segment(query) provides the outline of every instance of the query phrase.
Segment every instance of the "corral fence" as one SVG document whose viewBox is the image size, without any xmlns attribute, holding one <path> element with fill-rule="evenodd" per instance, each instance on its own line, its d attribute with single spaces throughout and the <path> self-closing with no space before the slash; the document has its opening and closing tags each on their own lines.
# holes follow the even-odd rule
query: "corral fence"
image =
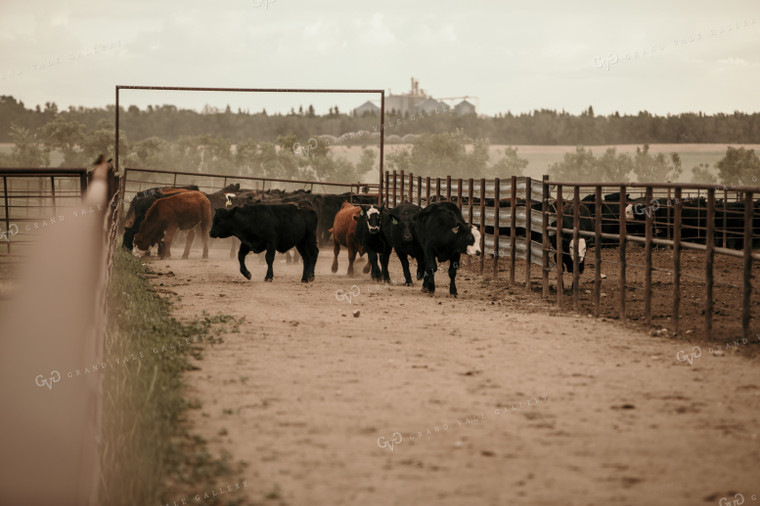
<svg viewBox="0 0 760 506">
<path fill-rule="evenodd" d="M 514 285 L 520 272 L 526 291 L 539 287 L 544 298 L 553 298 L 558 305 L 579 311 L 585 298 L 595 317 L 602 316 L 602 298 L 607 297 L 605 291 L 617 291 L 614 311 L 621 320 L 640 318 L 628 313 L 633 291 L 643 290 L 642 317 L 647 326 L 653 323 L 653 291 L 667 298 L 667 319 L 672 332 L 682 331 L 682 280 L 697 281 L 703 288 L 704 301 L 702 309 L 705 336 L 712 339 L 716 284 L 733 291 L 731 303 L 741 300 L 741 332 L 746 339 L 750 336 L 752 298 L 758 299 L 757 288 L 753 289 L 753 261 L 760 261 L 760 252 L 751 250 L 760 238 L 760 187 L 728 187 L 696 184 L 573 183 L 517 177 L 501 180 L 420 177 L 413 174 L 385 171 L 384 199 L 390 207 L 407 200 L 424 207 L 428 203 L 445 200 L 457 203 L 469 224 L 480 228 L 483 255 L 480 259 L 479 272 L 485 272 L 487 255 L 492 258 L 492 276 L 498 279 L 502 263 L 506 263 L 509 282 Z M 565 294 L 562 262 L 555 262 L 554 233 L 573 245 L 565 253 L 573 265 L 571 295 Z M 593 269 L 593 287 L 581 294 L 580 239 L 585 239 L 590 246 L 584 261 Z M 737 261 L 726 269 L 739 274 L 733 279 L 718 283 L 715 278 L 716 257 Z M 663 247 L 670 255 L 666 264 L 653 262 L 653 250 Z M 604 265 L 617 270 L 616 276 L 608 278 L 602 271 Z M 689 252 L 689 270 L 681 264 L 685 252 Z M 602 254 L 607 247 L 617 248 L 618 255 Z M 643 255 L 642 264 L 630 259 Z M 657 287 L 653 286 L 653 273 L 658 276 Z M 628 276 L 635 269 L 635 282 Z M 553 274 L 555 286 L 549 284 Z"/>
<path fill-rule="evenodd" d="M 119 207 L 119 180 L 107 161 L 102 161 L 92 172 L 82 169 L 0 168 L 6 225 L 17 224 L 20 231 L 5 248 L 5 255 L 20 258 L 18 282 L 0 304 L 4 338 L 0 355 L 0 393 L 5 411 L 0 420 L 0 445 L 7 454 L 20 456 L 0 474 L 0 504 L 98 504 L 98 488 L 100 484 L 100 433 L 103 396 L 102 374 L 91 374 L 66 382 L 72 371 L 82 369 L 84 365 L 101 364 L 104 358 L 107 301 L 106 297 L 115 246 Z M 34 222 L 41 228 L 28 230 L 38 235 L 17 245 L 15 241 L 27 231 L 26 226 Z M 51 223 L 51 215 L 64 217 Z"/>
<path fill-rule="evenodd" d="M 87 169 L 81 168 L 0 168 L 0 193 L 2 216 L 0 220 L 0 278 L 8 276 L 12 270 L 25 256 L 39 237 L 40 232 L 63 221 L 66 217 L 61 211 L 80 204 L 88 185 L 88 176 Z"/>
<path fill-rule="evenodd" d="M 128 202 L 139 192 L 157 186 L 166 186 L 173 187 L 193 184 L 199 187 L 200 192 L 211 193 L 218 191 L 229 185 L 239 183 L 243 189 L 257 190 L 278 189 L 289 191 L 301 189 L 309 190 L 313 193 L 349 193 L 349 199 L 353 199 L 353 195 L 377 195 L 379 191 L 379 185 L 375 183 L 340 183 L 258 177 L 237 175 L 190 172 L 185 171 L 161 170 L 126 167 L 124 181 L 124 201 Z"/>
<path fill-rule="evenodd" d="M 83 215 L 97 213 L 105 216 L 106 209 L 102 205 L 98 208 L 82 207 L 83 202 L 93 174 L 84 168 L 51 168 L 1 167 L 0 172 L 0 243 L 0 280 L 6 280 L 12 277 L 28 256 L 44 232 L 59 226 L 66 220 L 74 219 Z M 118 190 L 118 177 L 110 169 L 107 178 L 109 200 Z M 4 296 L 5 290 L 0 290 L 0 296 Z"/>
</svg>

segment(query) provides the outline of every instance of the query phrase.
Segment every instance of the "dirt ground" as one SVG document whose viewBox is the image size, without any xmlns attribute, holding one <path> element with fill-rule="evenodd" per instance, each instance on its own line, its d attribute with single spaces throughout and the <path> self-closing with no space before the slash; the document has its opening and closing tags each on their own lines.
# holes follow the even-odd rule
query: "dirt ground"
<svg viewBox="0 0 760 506">
<path fill-rule="evenodd" d="M 423 295 L 418 282 L 412 287 L 372 283 L 367 274 L 347 279 L 345 254 L 337 274 L 330 273 L 331 248 L 322 248 L 313 284 L 300 284 L 300 265 L 276 264 L 274 283 L 264 283 L 265 266 L 250 254 L 247 261 L 254 280 L 245 280 L 225 249 L 212 249 L 210 260 L 201 260 L 196 250 L 190 259 L 146 260 L 160 275 L 152 281 L 176 303 L 177 318 L 196 318 L 204 311 L 244 317 L 238 331 L 222 334 L 223 342 L 207 346 L 197 371 L 187 372 L 188 398 L 200 400 L 201 408 L 189 414 L 195 431 L 208 440 L 212 451 L 246 462 L 247 487 L 228 493 L 229 500 L 258 504 L 319 505 L 482 505 L 717 504 L 724 497 L 760 495 L 760 428 L 760 372 L 758 360 L 736 350 L 710 353 L 705 345 L 698 357 L 694 342 L 656 336 L 585 315 L 562 313 L 536 296 L 460 269 L 458 299 L 448 298 L 447 275 L 439 270 L 437 294 Z M 390 266 L 393 281 L 401 279 L 400 265 L 395 257 Z M 760 335 L 742 346 L 760 348 Z"/>
<path fill-rule="evenodd" d="M 724 343 L 743 338 L 742 323 L 743 259 L 719 255 L 715 255 L 713 298 L 713 338 L 707 339 L 704 313 L 706 296 L 704 252 L 682 251 L 681 299 L 679 335 L 700 343 Z M 666 328 L 669 335 L 673 336 L 673 274 L 665 271 L 673 269 L 672 249 L 653 249 L 652 256 L 654 270 L 652 276 L 652 323 L 648 327 L 645 323 L 645 255 L 642 247 L 629 243 L 627 248 L 626 291 L 626 324 L 645 330 Z M 600 316 L 614 320 L 620 320 L 619 248 L 602 248 Z M 579 311 L 583 315 L 594 314 L 594 249 L 586 255 L 586 269 L 580 278 Z M 760 333 L 760 263 L 754 262 L 752 266 L 752 285 L 750 329 L 753 335 Z M 525 271 L 523 262 L 518 260 L 515 266 L 516 286 L 508 287 L 509 260 L 502 258 L 499 265 L 499 284 L 515 296 L 520 296 L 524 290 Z M 571 289 L 572 276 L 565 273 L 562 308 L 572 312 L 574 306 Z M 542 292 L 541 266 L 534 265 L 531 270 L 531 290 L 539 296 Z M 556 301 L 555 272 L 553 268 L 549 276 L 551 303 Z M 486 258 L 484 272 L 492 276 L 493 262 Z M 527 295 L 526 300 L 535 300 L 535 295 Z"/>
</svg>

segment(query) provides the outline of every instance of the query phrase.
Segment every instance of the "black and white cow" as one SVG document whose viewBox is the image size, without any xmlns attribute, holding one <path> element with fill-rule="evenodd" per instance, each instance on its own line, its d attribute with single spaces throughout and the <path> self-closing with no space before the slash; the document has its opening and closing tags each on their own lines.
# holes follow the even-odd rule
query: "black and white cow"
<svg viewBox="0 0 760 506">
<path fill-rule="evenodd" d="M 422 291 L 431 294 L 435 292 L 434 274 L 437 270 L 436 259 L 440 262 L 449 261 L 450 295 L 455 298 L 457 294 L 455 279 L 461 254 L 480 255 L 480 233 L 476 227 L 468 225 L 463 218 L 460 209 L 454 204 L 450 202 L 440 202 L 428 205 L 418 214 L 415 224 L 415 230 L 423 252 L 424 276 Z"/>
<path fill-rule="evenodd" d="M 264 281 L 273 281 L 273 263 L 276 251 L 283 253 L 295 247 L 303 258 L 303 269 L 302 282 L 312 281 L 319 251 L 316 238 L 317 212 L 309 206 L 300 206 L 293 204 L 254 204 L 248 206 L 217 209 L 213 218 L 213 223 L 209 235 L 213 238 L 237 237 L 241 242 L 238 254 L 240 271 L 247 279 L 251 279 L 251 274 L 245 266 L 245 256 L 250 252 L 260 253 L 266 250 L 267 273 Z"/>
<path fill-rule="evenodd" d="M 415 227 L 415 220 L 423 208 L 409 202 L 403 202 L 394 208 L 390 209 L 383 216 L 382 230 L 387 241 L 395 251 L 402 265 L 406 286 L 412 286 L 408 255 L 417 260 L 417 280 L 422 279 L 424 274 L 422 249 L 416 236 Z"/>
<path fill-rule="evenodd" d="M 356 242 L 361 245 L 368 256 L 368 260 L 371 267 L 371 276 L 374 281 L 381 281 L 390 282 L 390 277 L 388 269 L 388 264 L 392 247 L 382 232 L 383 215 L 387 213 L 386 210 L 375 205 L 362 205 L 360 213 L 352 218 L 357 221 L 356 234 Z M 380 267 L 378 267 L 378 258 L 380 261 Z"/>
<path fill-rule="evenodd" d="M 563 206 L 562 219 L 561 261 L 555 257 L 555 260 L 562 262 L 564 271 L 570 273 L 574 273 L 574 264 L 573 260 L 575 244 L 573 237 L 573 230 L 574 222 L 572 201 L 566 201 Z M 594 224 L 589 211 L 585 205 L 581 204 L 579 207 L 579 231 L 594 232 Z M 578 268 L 579 274 L 583 273 L 585 269 L 585 259 L 588 240 L 584 236 L 579 234 L 578 245 Z M 557 246 L 556 235 L 555 231 L 550 233 L 551 242 L 557 251 L 561 250 Z M 557 227 L 556 214 L 550 222 L 550 226 Z M 552 206 L 556 213 L 556 202 Z"/>
</svg>

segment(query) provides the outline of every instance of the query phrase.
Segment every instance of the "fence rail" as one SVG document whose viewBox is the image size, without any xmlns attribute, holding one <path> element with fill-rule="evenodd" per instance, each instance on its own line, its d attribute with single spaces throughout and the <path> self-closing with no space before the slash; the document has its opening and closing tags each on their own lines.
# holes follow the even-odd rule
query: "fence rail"
<svg viewBox="0 0 760 506">
<path fill-rule="evenodd" d="M 161 170 L 127 167 L 125 171 L 125 198 L 132 196 L 138 192 L 157 185 L 172 186 L 192 184 L 196 184 L 201 191 L 211 192 L 219 190 L 230 184 L 241 183 L 251 184 L 251 189 L 264 190 L 274 188 L 275 184 L 288 187 L 308 187 L 311 191 L 315 189 L 330 190 L 345 190 L 352 195 L 357 194 L 378 195 L 380 186 L 376 183 L 344 183 L 322 182 L 310 180 L 297 180 L 277 178 L 269 178 L 224 174 L 212 174 L 182 171 Z"/>
<path fill-rule="evenodd" d="M 564 305 L 563 262 L 557 261 L 555 244 L 563 244 L 563 256 L 572 266 L 571 304 L 577 311 L 580 306 L 580 239 L 585 239 L 589 245 L 586 256 L 593 265 L 593 314 L 600 317 L 600 301 L 604 286 L 609 286 L 601 271 L 603 264 L 616 266 L 619 295 L 617 306 L 619 317 L 624 320 L 628 317 L 629 290 L 632 286 L 628 275 L 632 268 L 643 268 L 644 322 L 652 324 L 653 271 L 672 275 L 672 330 L 677 333 L 681 328 L 682 279 L 703 279 L 705 288 L 704 331 L 709 339 L 713 334 L 715 256 L 741 259 L 741 316 L 742 332 L 745 338 L 750 336 L 753 261 L 760 261 L 760 253 L 751 249 L 760 246 L 760 187 L 731 187 L 701 184 L 583 183 L 551 181 L 546 176 L 540 181 L 519 177 L 489 180 L 420 177 L 413 174 L 386 171 L 384 177 L 384 200 L 392 207 L 405 200 L 423 206 L 445 199 L 458 204 L 467 223 L 480 227 L 482 251 L 493 258 L 493 277 L 499 277 L 501 260 L 508 262 L 509 282 L 516 283 L 516 267 L 525 271 L 524 287 L 532 291 L 531 265 L 539 265 L 543 297 L 549 298 L 551 294 L 549 279 L 553 272 L 556 281 L 555 302 Z M 683 272 L 682 256 L 686 250 L 702 253 L 704 278 Z M 653 264 L 653 251 L 657 246 L 672 249 L 672 268 L 664 268 Z M 632 251 L 628 243 L 643 245 L 644 265 L 629 261 Z M 602 246 L 619 248 L 618 261 L 602 258 Z M 480 263 L 480 272 L 485 271 L 485 254 Z M 731 282 L 721 286 L 735 287 Z"/>
<path fill-rule="evenodd" d="M 0 172 L 0 197 L 2 201 L 2 218 L 0 218 L 0 277 L 7 277 L 13 265 L 25 257 L 30 247 L 38 240 L 40 231 L 65 219 L 60 211 L 80 204 L 88 185 L 88 170 L 83 168 L 37 168 L 1 167 Z"/>
</svg>

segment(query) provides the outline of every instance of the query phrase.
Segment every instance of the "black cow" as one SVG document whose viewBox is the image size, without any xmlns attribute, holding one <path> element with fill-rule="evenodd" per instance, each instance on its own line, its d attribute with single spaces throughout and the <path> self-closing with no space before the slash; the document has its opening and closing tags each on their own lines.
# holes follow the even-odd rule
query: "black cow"
<svg viewBox="0 0 760 506">
<path fill-rule="evenodd" d="M 251 251 L 258 253 L 266 251 L 265 257 L 268 267 L 265 281 L 273 281 L 273 263 L 276 251 L 283 253 L 295 247 L 303 258 L 303 268 L 302 283 L 314 280 L 314 271 L 319 251 L 316 239 L 317 212 L 309 206 L 300 206 L 293 204 L 255 204 L 247 206 L 227 209 L 221 208 L 216 210 L 209 235 L 213 238 L 237 237 L 241 242 L 238 257 L 241 272 L 247 279 L 251 279 L 251 274 L 245 266 L 245 256 Z"/>
<path fill-rule="evenodd" d="M 371 276 L 373 280 L 378 281 L 382 280 L 389 283 L 390 279 L 388 268 L 389 257 L 392 250 L 391 243 L 387 240 L 385 235 L 382 231 L 383 217 L 387 212 L 384 208 L 379 208 L 375 205 L 361 206 L 361 210 L 359 214 L 352 217 L 357 222 L 356 231 L 356 242 L 362 246 L 368 256 L 368 262 L 371 267 Z M 378 267 L 378 256 L 382 266 Z"/>
<path fill-rule="evenodd" d="M 412 286 L 408 255 L 417 260 L 417 280 L 422 279 L 424 274 L 422 249 L 415 231 L 415 220 L 423 208 L 409 202 L 403 202 L 383 214 L 382 230 L 387 241 L 395 251 L 402 265 L 406 286 Z"/>
<path fill-rule="evenodd" d="M 449 202 L 432 203 L 418 214 L 415 224 L 415 229 L 423 254 L 424 269 L 423 292 L 433 294 L 435 290 L 434 274 L 437 270 L 436 259 L 440 262 L 449 261 L 450 295 L 455 298 L 457 294 L 455 278 L 459 263 L 461 253 L 480 255 L 480 233 L 475 226 L 470 227 L 463 218 L 460 210 L 457 205 Z"/>
<path fill-rule="evenodd" d="M 137 193 L 132 200 L 128 209 L 124 224 L 123 247 L 131 252 L 133 248 L 134 235 L 138 232 L 148 210 L 158 199 L 173 195 L 179 191 L 187 190 L 198 191 L 198 186 L 194 185 L 186 185 L 188 186 L 170 187 L 157 187 L 142 191 Z"/>
</svg>

